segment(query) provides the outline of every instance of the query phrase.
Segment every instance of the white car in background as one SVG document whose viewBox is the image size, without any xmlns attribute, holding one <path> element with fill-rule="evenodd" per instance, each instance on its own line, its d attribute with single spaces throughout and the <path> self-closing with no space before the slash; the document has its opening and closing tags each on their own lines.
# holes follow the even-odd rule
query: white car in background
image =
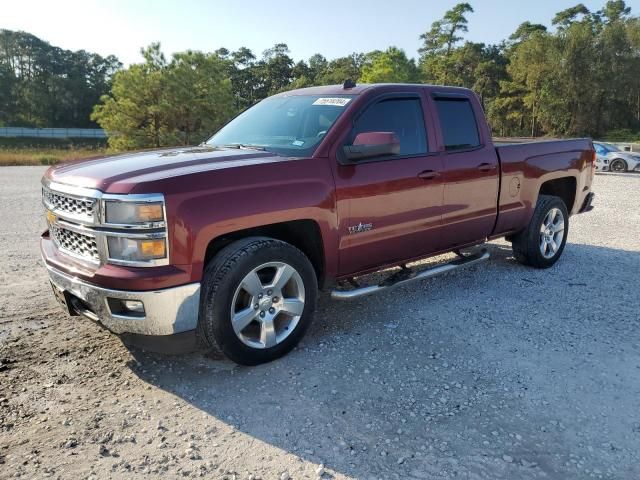
<svg viewBox="0 0 640 480">
<path fill-rule="evenodd" d="M 628 171 L 640 171 L 640 153 L 629 152 L 621 150 L 616 146 L 608 143 L 598 142 L 594 142 L 594 148 L 596 152 L 596 169 L 600 171 L 625 172 Z"/>
</svg>

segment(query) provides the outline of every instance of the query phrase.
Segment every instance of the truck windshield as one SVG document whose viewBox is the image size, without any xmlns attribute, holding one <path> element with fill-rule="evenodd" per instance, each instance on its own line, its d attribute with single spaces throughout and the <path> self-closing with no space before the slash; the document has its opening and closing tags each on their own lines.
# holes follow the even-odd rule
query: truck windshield
<svg viewBox="0 0 640 480">
<path fill-rule="evenodd" d="M 208 145 L 221 147 L 256 148 L 287 156 L 310 156 L 319 143 L 355 96 L 347 95 L 322 96 L 316 95 L 294 95 L 272 97 L 262 101 L 241 114 L 225 126 L 206 142 Z"/>
</svg>

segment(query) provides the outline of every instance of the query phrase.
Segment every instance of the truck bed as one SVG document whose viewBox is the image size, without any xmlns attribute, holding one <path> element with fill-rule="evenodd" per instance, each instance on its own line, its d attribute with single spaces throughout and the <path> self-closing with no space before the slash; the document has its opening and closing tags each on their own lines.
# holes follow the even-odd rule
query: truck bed
<svg viewBox="0 0 640 480">
<path fill-rule="evenodd" d="M 498 202 L 498 219 L 495 230 L 495 234 L 506 234 L 517 231 L 519 227 L 527 224 L 531 216 L 542 185 L 554 180 L 568 177 L 574 183 L 572 197 L 567 197 L 567 208 L 571 214 L 577 213 L 590 190 L 592 178 L 593 147 L 590 139 L 556 140 L 544 138 L 539 140 L 525 139 L 495 139 L 495 146 L 501 167 L 500 192 Z"/>
</svg>

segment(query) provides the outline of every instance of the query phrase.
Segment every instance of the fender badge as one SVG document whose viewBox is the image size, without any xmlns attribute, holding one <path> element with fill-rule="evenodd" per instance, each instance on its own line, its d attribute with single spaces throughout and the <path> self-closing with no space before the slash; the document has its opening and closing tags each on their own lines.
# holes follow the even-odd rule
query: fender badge
<svg viewBox="0 0 640 480">
<path fill-rule="evenodd" d="M 361 222 L 357 225 L 348 227 L 348 231 L 350 235 L 353 234 L 366 232 L 372 230 L 373 226 L 373 224 L 372 223 L 368 223 L 364 224 Z"/>
</svg>

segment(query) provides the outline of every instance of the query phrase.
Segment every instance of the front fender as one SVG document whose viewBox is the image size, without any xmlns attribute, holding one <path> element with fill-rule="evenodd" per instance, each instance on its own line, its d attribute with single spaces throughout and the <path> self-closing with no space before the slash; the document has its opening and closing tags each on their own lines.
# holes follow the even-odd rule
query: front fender
<svg viewBox="0 0 640 480">
<path fill-rule="evenodd" d="M 200 281 L 208 245 L 215 239 L 237 231 L 297 220 L 314 220 L 321 230 L 323 248 L 325 253 L 327 274 L 332 274 L 338 268 L 334 263 L 337 258 L 337 221 L 333 180 L 326 163 L 317 158 L 282 163 L 287 169 L 256 166 L 246 169 L 240 168 L 233 172 L 226 172 L 222 179 L 219 174 L 215 181 L 219 185 L 207 190 L 201 190 L 186 194 L 174 199 L 176 203 L 173 215 L 173 248 L 176 259 L 192 265 L 192 281 Z"/>
</svg>

